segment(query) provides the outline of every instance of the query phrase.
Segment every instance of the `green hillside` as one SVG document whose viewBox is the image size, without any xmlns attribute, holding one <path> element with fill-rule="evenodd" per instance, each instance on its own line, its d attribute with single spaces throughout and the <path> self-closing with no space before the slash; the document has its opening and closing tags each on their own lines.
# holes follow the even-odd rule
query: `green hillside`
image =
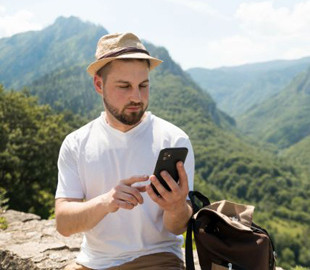
<svg viewBox="0 0 310 270">
<path fill-rule="evenodd" d="M 285 89 L 275 96 L 269 99 L 262 104 L 254 107 L 247 111 L 243 116 L 238 119 L 238 127 L 246 134 L 254 136 L 259 139 L 272 143 L 277 144 L 279 147 L 284 148 L 296 143 L 310 134 L 310 68 L 297 76 Z"/>
<path fill-rule="evenodd" d="M 309 173 L 310 171 L 310 136 L 308 136 L 303 139 L 297 143 L 292 145 L 288 148 L 284 150 L 281 152 L 281 156 L 282 156 L 290 160 L 291 160 L 292 163 L 299 164 L 304 167 Z"/>
<path fill-rule="evenodd" d="M 215 69 L 194 68 L 187 70 L 187 71 L 195 81 L 199 85 L 212 96 L 220 109 L 232 116 L 238 118 L 239 115 L 244 113 L 254 105 L 259 104 L 281 91 L 297 74 L 307 69 L 310 65 L 310 57 L 306 57 L 298 60 L 274 61 L 255 64 L 250 64 L 234 67 L 226 67 Z"/>
<path fill-rule="evenodd" d="M 171 58 L 167 50 L 150 44 L 146 44 L 151 54 L 166 61 L 151 74 L 150 111 L 178 125 L 188 133 L 192 141 L 195 153 L 196 164 L 195 187 L 207 195 L 213 200 L 226 199 L 255 204 L 256 208 L 255 220 L 267 228 L 273 236 L 280 258 L 280 263 L 284 266 L 299 264 L 310 267 L 310 257 L 306 255 L 310 247 L 309 235 L 310 213 L 310 191 L 307 175 L 286 161 L 248 141 L 235 131 L 234 120 L 219 110 L 212 98 L 197 85 Z M 56 171 L 57 152 L 64 135 L 97 115 L 102 108 L 101 101 L 94 91 L 91 81 L 85 71 L 88 55 L 94 55 L 94 46 L 86 53 L 82 60 L 73 62 L 62 58 L 62 64 L 50 70 L 42 65 L 42 73 L 30 76 L 26 75 L 36 73 L 32 67 L 18 69 L 18 64 L 14 66 L 18 74 L 24 73 L 27 78 L 15 76 L 14 81 L 7 79 L 5 83 L 11 88 L 15 85 L 28 88 L 28 93 L 16 93 L 5 90 L 0 90 L 0 124 L 1 136 L 0 155 L 6 157 L 6 163 L 0 163 L 2 175 L 0 186 L 6 190 L 10 207 L 25 211 L 39 212 L 44 217 L 49 216 L 56 184 Z M 58 24 L 58 36 L 64 36 L 62 32 L 67 33 L 68 24 L 74 37 L 75 30 L 70 28 L 77 18 L 62 18 L 53 25 L 36 33 L 36 38 Z M 82 46 L 68 35 L 59 42 L 68 44 L 60 49 L 66 55 L 72 52 L 71 59 L 77 59 L 76 55 L 81 54 L 80 50 L 66 50 L 70 45 L 70 41 L 77 46 Z M 10 183 L 17 183 L 21 186 L 29 186 L 27 204 L 23 204 L 23 197 L 12 189 Z M 21 35 L 30 43 L 34 42 L 31 32 L 11 37 L 22 40 Z M 101 27 L 80 22 L 85 28 L 85 33 Z M 42 163 L 50 164 L 48 174 L 43 170 L 38 169 Z M 25 132 L 27 140 L 22 149 L 17 152 Z M 60 131 L 53 136 L 51 127 L 59 126 Z M 42 144 L 49 150 L 42 154 L 38 150 Z M 34 162 L 28 163 L 27 151 L 31 152 Z M 10 38 L 0 39 L 0 44 L 4 41 L 10 43 Z M 29 93 L 38 97 L 40 106 Z M 46 47 L 42 46 L 42 55 L 46 55 Z M 43 65 L 45 57 L 36 60 Z M 18 63 L 19 58 L 13 58 L 11 63 Z M 82 120 L 73 115 L 81 115 L 86 119 Z M 32 145 L 36 145 L 35 151 L 31 150 Z M 15 171 L 14 163 L 20 169 Z M 39 66 L 34 60 L 33 67 Z M 57 48 L 56 40 L 52 48 Z M 54 138 L 50 144 L 48 137 Z M 20 127 L 33 127 L 28 130 Z M 0 71 L 0 78 L 5 78 Z M 30 173 L 36 171 L 35 177 Z M 40 123 L 48 119 L 45 124 Z M 48 151 L 53 151 L 50 156 Z M 42 143 L 37 145 L 36 141 Z"/>
<path fill-rule="evenodd" d="M 60 68 L 37 79 L 27 86 L 31 94 L 38 96 L 40 104 L 49 104 L 54 109 L 59 112 L 65 110 L 69 110 L 73 112 L 87 117 L 91 117 L 91 112 L 96 108 L 102 108 L 102 102 L 100 99 L 93 86 L 91 78 L 85 71 L 87 64 L 76 64 L 69 67 Z"/>
<path fill-rule="evenodd" d="M 0 39 L 0 80 L 5 87 L 17 89 L 22 86 L 29 83 L 43 75 L 47 74 L 65 66 L 68 67 L 77 63 L 82 63 L 87 59 L 92 59 L 94 54 L 94 49 L 100 36 L 108 32 L 103 27 L 89 23 L 86 23 L 75 17 L 66 18 L 59 17 L 54 24 L 40 31 L 33 31 L 15 35 L 11 37 Z"/>
</svg>

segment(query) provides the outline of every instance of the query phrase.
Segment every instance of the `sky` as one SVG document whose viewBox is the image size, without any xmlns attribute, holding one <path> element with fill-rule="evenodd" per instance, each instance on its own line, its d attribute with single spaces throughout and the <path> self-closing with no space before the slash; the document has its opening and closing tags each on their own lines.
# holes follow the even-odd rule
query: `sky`
<svg viewBox="0 0 310 270">
<path fill-rule="evenodd" d="M 174 60 L 184 69 L 196 67 L 213 68 L 282 59 L 296 59 L 310 55 L 310 0 L 274 0 L 268 1 L 248 0 L 94 0 L 0 0 L 0 38 L 31 30 L 40 30 L 54 23 L 58 16 L 77 16 L 82 20 L 103 26 L 109 33 L 122 32 L 132 32 L 157 46 L 164 46 Z"/>
</svg>

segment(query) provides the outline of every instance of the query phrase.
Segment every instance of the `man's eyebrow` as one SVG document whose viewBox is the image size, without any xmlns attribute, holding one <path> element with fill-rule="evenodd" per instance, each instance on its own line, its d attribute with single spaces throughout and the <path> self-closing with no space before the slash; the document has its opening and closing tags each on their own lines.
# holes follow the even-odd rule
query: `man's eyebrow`
<svg viewBox="0 0 310 270">
<path fill-rule="evenodd" d="M 128 81 L 120 80 L 116 80 L 118 81 L 115 81 L 115 83 L 121 83 L 125 84 L 126 83 L 127 84 L 131 82 Z"/>
<path fill-rule="evenodd" d="M 117 80 L 116 82 L 115 80 L 115 83 L 130 84 L 130 81 L 121 80 Z M 140 81 L 140 85 L 142 83 L 148 83 L 149 81 L 149 79 L 147 79 L 141 82 Z"/>
<path fill-rule="evenodd" d="M 149 81 L 149 79 L 147 79 L 141 82 L 142 83 L 148 83 Z"/>
</svg>

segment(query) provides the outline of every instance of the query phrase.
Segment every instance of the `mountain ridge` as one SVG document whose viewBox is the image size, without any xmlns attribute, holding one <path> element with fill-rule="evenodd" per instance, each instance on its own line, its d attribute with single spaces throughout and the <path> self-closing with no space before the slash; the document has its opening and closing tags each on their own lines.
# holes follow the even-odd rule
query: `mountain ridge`
<svg viewBox="0 0 310 270">
<path fill-rule="evenodd" d="M 297 75 L 291 83 L 284 89 L 276 95 L 267 100 L 261 104 L 256 106 L 251 109 L 238 120 L 238 127 L 246 134 L 254 136 L 261 140 L 276 144 L 282 148 L 291 146 L 310 134 L 310 67 L 308 70 Z"/>
<path fill-rule="evenodd" d="M 258 63 L 249 64 L 233 67 L 226 67 L 215 69 L 193 68 L 187 71 L 198 85 L 210 94 L 217 103 L 219 108 L 231 116 L 237 118 L 253 106 L 261 103 L 281 91 L 286 86 L 287 86 L 296 75 L 310 67 L 310 57 L 305 57 L 294 60 L 280 60 Z"/>
<path fill-rule="evenodd" d="M 33 31 L 14 35 L 13 37 L 0 39 L 0 80 L 5 87 L 18 89 L 36 79 L 40 76 L 63 66 L 73 65 L 79 61 L 89 60 L 93 58 L 93 51 L 100 36 L 108 32 L 101 26 L 97 26 L 90 23 L 85 23 L 76 17 L 67 18 L 61 17 L 56 19 L 55 23 L 39 31 Z M 83 31 L 83 36 L 80 35 L 80 29 L 86 29 L 89 31 Z M 70 52 L 79 51 L 79 54 Z M 89 42 L 81 42 L 86 39 Z M 70 51 L 68 49 L 70 46 Z"/>
</svg>

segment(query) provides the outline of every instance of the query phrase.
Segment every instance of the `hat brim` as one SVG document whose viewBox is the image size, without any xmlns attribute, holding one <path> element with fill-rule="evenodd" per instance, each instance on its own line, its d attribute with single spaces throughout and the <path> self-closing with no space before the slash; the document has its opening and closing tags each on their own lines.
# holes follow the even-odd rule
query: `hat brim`
<svg viewBox="0 0 310 270">
<path fill-rule="evenodd" d="M 162 63 L 163 61 L 156 58 L 150 56 L 144 53 L 129 53 L 131 54 L 126 54 L 120 55 L 116 57 L 110 57 L 101 59 L 93 62 L 87 67 L 87 71 L 90 75 L 90 76 L 94 77 L 95 74 L 103 67 L 110 62 L 117 59 L 145 59 L 150 61 L 150 70 L 154 69 L 156 67 Z"/>
</svg>

